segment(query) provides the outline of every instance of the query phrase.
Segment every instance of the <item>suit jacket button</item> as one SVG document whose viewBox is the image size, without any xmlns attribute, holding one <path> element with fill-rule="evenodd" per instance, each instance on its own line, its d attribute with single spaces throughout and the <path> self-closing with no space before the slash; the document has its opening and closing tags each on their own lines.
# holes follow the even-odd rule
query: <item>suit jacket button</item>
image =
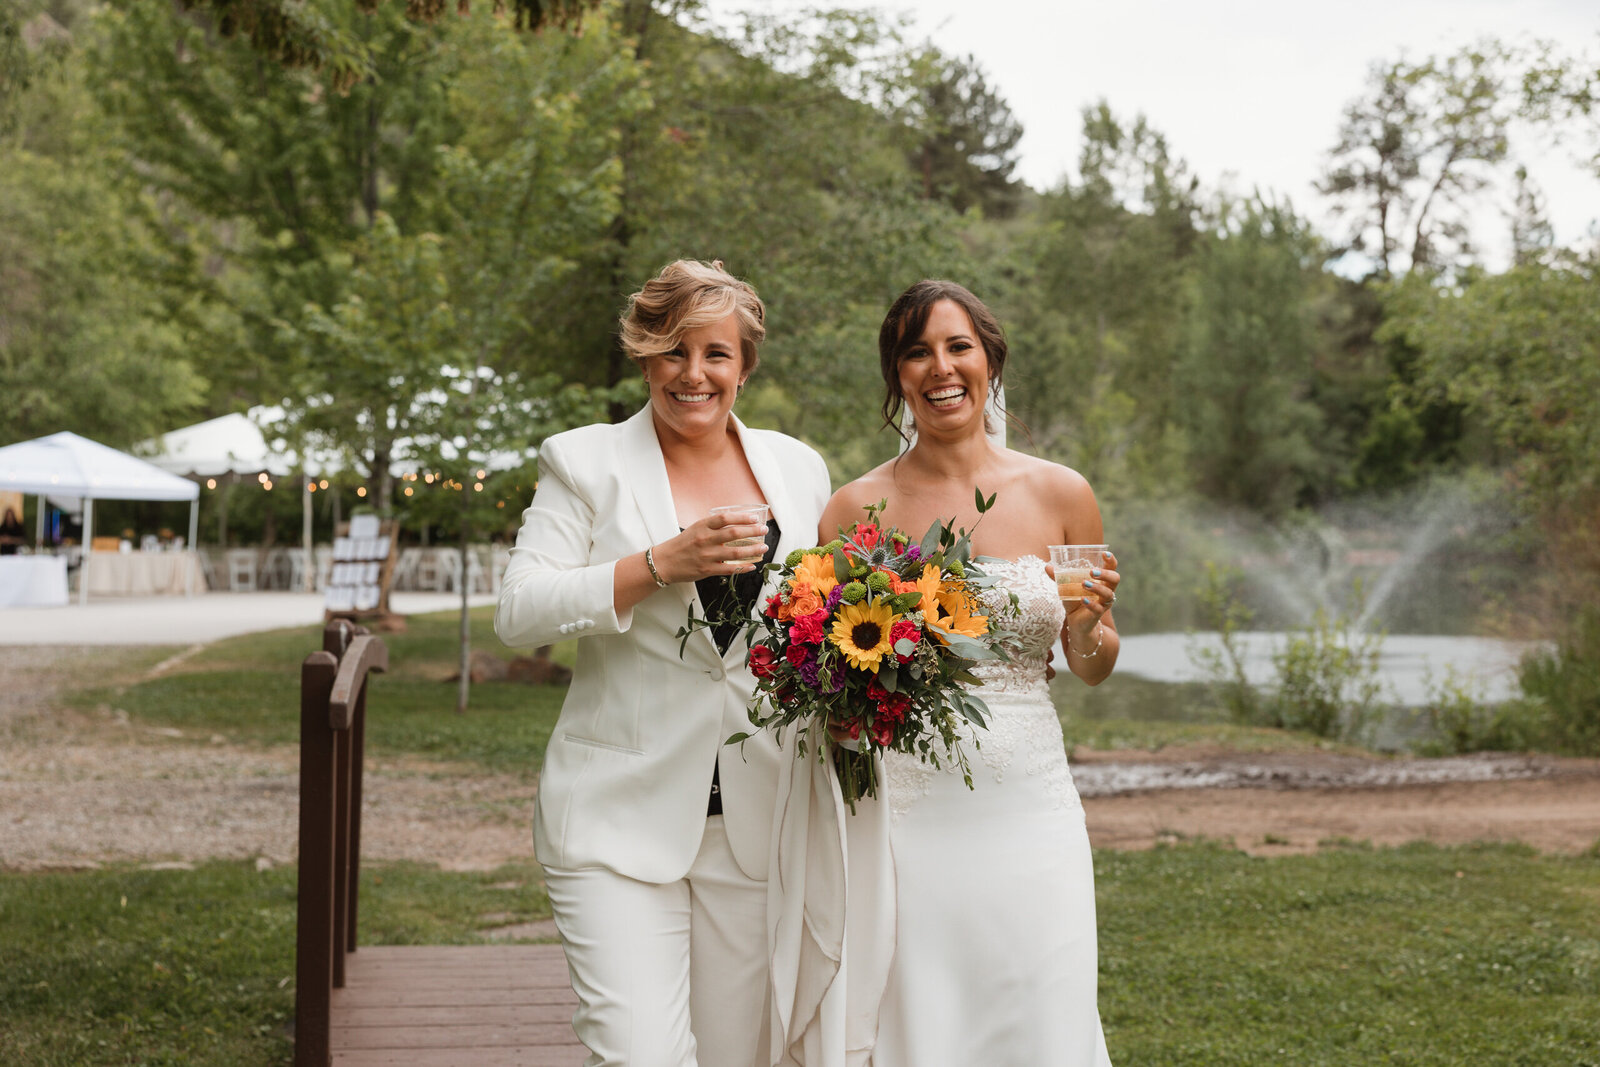
<svg viewBox="0 0 1600 1067">
<path fill-rule="evenodd" d="M 571 632 L 571 625 L 568 623 L 562 623 L 559 627 L 559 632 L 563 634 L 567 634 Z"/>
<path fill-rule="evenodd" d="M 713 668 L 710 674 L 713 680 L 719 682 L 724 680 L 726 675 L 722 668 L 718 667 L 719 668 Z"/>
</svg>

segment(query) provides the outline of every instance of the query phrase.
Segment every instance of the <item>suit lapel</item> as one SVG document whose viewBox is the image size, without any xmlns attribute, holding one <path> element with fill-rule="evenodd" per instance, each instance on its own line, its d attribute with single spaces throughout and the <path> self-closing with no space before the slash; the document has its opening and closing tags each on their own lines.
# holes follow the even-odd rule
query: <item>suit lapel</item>
<svg viewBox="0 0 1600 1067">
<path fill-rule="evenodd" d="M 781 543 L 798 534 L 808 545 L 813 534 L 792 528 L 795 518 L 785 476 L 777 459 L 754 434 L 753 435 L 735 415 L 733 422 L 747 461 L 769 506 L 772 517 L 779 523 Z M 780 551 L 779 560 L 784 555 Z"/>
<path fill-rule="evenodd" d="M 680 530 L 664 459 L 654 425 L 651 409 L 648 405 L 623 424 L 624 437 L 623 460 L 629 465 L 628 480 L 645 524 L 651 544 L 659 544 L 678 535 Z M 691 607 L 697 617 L 704 617 L 705 612 L 694 583 L 686 582 L 670 587 L 667 591 L 680 601 L 686 616 Z M 703 628 L 691 637 L 688 647 L 699 647 L 714 660 L 720 659 L 709 630 Z"/>
<path fill-rule="evenodd" d="M 624 444 L 622 460 L 628 465 L 628 480 L 652 543 L 657 544 L 676 536 L 679 532 L 675 507 L 662 453 L 654 426 L 649 405 L 623 424 Z"/>
</svg>

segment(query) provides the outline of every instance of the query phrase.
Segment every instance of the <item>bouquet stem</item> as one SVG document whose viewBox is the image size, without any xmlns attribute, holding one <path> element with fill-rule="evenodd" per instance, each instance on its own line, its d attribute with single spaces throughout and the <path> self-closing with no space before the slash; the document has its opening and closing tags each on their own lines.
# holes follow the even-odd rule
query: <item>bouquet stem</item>
<svg viewBox="0 0 1600 1067">
<path fill-rule="evenodd" d="M 856 812 L 855 802 L 862 797 L 875 797 L 878 785 L 875 760 L 870 749 L 864 748 L 857 750 L 848 749 L 838 745 L 832 745 L 834 763 L 840 784 L 842 796 L 852 815 Z"/>
</svg>

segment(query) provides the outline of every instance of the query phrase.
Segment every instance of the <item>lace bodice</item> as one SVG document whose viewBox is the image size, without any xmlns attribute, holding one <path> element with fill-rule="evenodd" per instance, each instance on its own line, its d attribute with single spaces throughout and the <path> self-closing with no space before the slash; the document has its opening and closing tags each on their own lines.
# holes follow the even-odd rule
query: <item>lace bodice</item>
<svg viewBox="0 0 1600 1067">
<path fill-rule="evenodd" d="M 981 596 L 992 623 L 1013 633 L 1005 645 L 1011 661 L 979 663 L 971 672 L 985 683 L 971 690 L 989 706 L 988 728 L 962 730 L 964 748 L 971 764 L 976 790 L 999 785 L 1019 762 L 1024 775 L 1041 777 L 1046 793 L 1058 806 L 1082 809 L 1065 758 L 1063 737 L 1045 678 L 1046 659 L 1064 624 L 1065 610 L 1054 582 L 1039 557 L 1027 556 L 1015 561 L 985 561 L 984 570 L 999 580 Z M 960 773 L 953 765 L 937 770 L 913 756 L 891 752 L 884 755 L 891 813 L 897 818 L 930 789 L 935 775 Z"/>
<path fill-rule="evenodd" d="M 972 672 L 985 683 L 975 691 L 981 696 L 995 692 L 1031 692 L 1037 689 L 1046 693 L 1045 671 L 1048 654 L 1064 623 L 1065 611 L 1056 586 L 1038 557 L 1026 556 L 1016 561 L 992 561 L 983 564 L 985 571 L 999 581 L 981 594 L 985 610 L 993 623 L 1015 633 L 1004 645 L 1012 660 L 979 663 Z M 1016 598 L 1015 608 L 1011 601 L 1012 593 Z"/>
</svg>

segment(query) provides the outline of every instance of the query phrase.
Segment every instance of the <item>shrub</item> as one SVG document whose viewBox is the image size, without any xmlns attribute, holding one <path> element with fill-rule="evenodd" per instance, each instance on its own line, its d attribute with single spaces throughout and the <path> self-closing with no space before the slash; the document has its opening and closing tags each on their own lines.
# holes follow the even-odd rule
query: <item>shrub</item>
<svg viewBox="0 0 1600 1067">
<path fill-rule="evenodd" d="M 1600 755 L 1600 608 L 1589 607 L 1582 610 L 1571 630 L 1554 651 L 1534 652 L 1524 659 L 1519 669 L 1519 681 L 1524 692 L 1542 712 L 1548 743 L 1553 750 L 1578 755 Z"/>
</svg>

